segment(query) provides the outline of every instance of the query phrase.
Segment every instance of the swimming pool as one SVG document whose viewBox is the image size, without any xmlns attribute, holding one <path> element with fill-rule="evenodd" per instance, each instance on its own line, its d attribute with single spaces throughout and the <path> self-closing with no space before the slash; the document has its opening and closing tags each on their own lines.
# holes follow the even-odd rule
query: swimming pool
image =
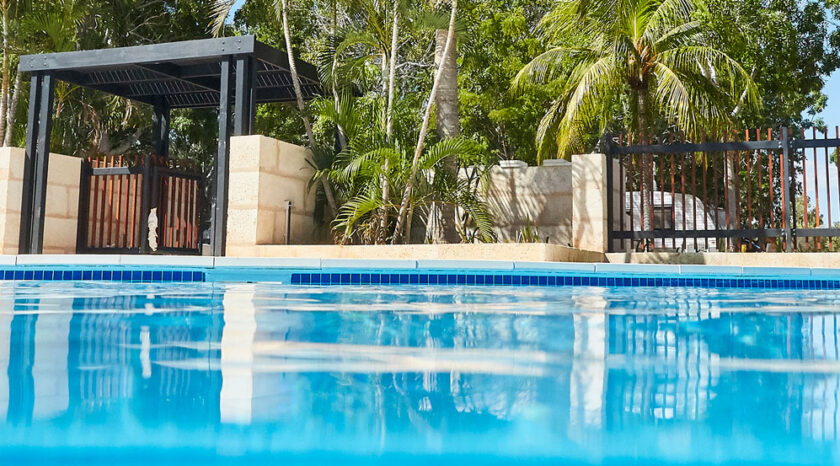
<svg viewBox="0 0 840 466">
<path fill-rule="evenodd" d="M 218 271 L 188 283 L 166 282 L 161 268 L 160 283 L 101 281 L 26 280 L 0 281 L 0 464 L 429 464 L 686 463 L 747 463 L 836 464 L 840 399 L 840 294 L 828 285 L 796 285 L 831 280 L 785 276 L 694 278 L 669 285 L 636 281 L 614 283 L 593 281 L 541 287 L 539 282 L 507 286 L 459 284 L 459 277 L 482 275 L 478 272 L 393 272 L 409 276 L 407 285 L 360 284 L 363 271 L 287 271 L 285 283 L 262 283 L 266 271 L 226 273 L 255 283 L 222 281 Z M 332 286 L 320 283 L 320 274 L 334 274 L 359 274 L 359 285 Z M 731 286 L 718 289 L 713 279 L 745 280 L 761 289 Z M 447 285 L 419 283 L 422 274 L 447 276 Z M 506 272 L 492 275 L 549 276 L 553 274 Z"/>
</svg>

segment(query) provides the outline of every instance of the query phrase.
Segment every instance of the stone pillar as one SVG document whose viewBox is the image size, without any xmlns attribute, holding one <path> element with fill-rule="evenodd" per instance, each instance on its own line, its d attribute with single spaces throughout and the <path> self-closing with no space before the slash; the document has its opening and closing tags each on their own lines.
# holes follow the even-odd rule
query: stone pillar
<svg viewBox="0 0 840 466">
<path fill-rule="evenodd" d="M 601 252 L 608 252 L 608 230 L 607 221 L 608 217 L 607 192 L 608 187 L 607 178 L 607 157 L 603 154 L 592 154 L 572 155 L 572 246 L 579 249 Z M 620 173 L 617 161 L 613 161 L 613 209 L 614 214 L 613 229 L 617 228 L 619 224 L 619 197 L 621 193 L 619 179 Z"/>
<path fill-rule="evenodd" d="M 74 254 L 76 250 L 76 241 L 78 218 L 80 174 L 82 159 L 53 153 L 50 157 L 46 197 L 45 225 L 43 254 Z M 0 149 L 0 254 L 17 254 L 20 233 L 21 201 L 22 197 L 25 150 L 21 148 L 5 147 Z"/>
<path fill-rule="evenodd" d="M 314 221 L 315 189 L 309 189 L 308 184 L 314 170 L 307 162 L 308 152 L 305 148 L 259 135 L 231 137 L 230 149 L 229 197 L 227 215 L 226 256 L 260 256 L 260 245 L 282 245 L 286 243 L 286 232 L 287 202 L 291 201 L 290 244 L 317 244 L 322 236 Z"/>
</svg>

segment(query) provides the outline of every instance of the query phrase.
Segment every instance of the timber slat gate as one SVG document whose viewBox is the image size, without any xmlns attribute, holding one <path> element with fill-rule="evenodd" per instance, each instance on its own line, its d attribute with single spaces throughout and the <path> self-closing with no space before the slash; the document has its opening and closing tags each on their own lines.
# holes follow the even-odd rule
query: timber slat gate
<svg viewBox="0 0 840 466">
<path fill-rule="evenodd" d="M 840 166 L 837 153 L 840 146 L 840 127 L 802 130 L 797 135 L 787 128 L 746 131 L 721 140 L 711 140 L 704 137 L 698 142 L 690 142 L 681 136 L 670 134 L 653 138 L 616 136 L 605 139 L 607 166 L 608 242 L 610 251 L 668 250 L 697 251 L 815 251 L 840 249 L 840 218 L 833 218 L 832 205 L 840 207 Z"/>
<path fill-rule="evenodd" d="M 79 229 L 77 233 L 77 253 L 104 253 L 129 254 L 150 253 L 147 240 L 149 211 L 144 209 L 144 180 L 149 178 L 147 203 L 153 208 L 157 208 L 157 253 L 172 254 L 200 254 L 199 228 L 204 178 L 200 170 L 191 164 L 152 156 L 141 157 L 108 156 L 88 159 L 83 162 L 80 183 Z"/>
</svg>

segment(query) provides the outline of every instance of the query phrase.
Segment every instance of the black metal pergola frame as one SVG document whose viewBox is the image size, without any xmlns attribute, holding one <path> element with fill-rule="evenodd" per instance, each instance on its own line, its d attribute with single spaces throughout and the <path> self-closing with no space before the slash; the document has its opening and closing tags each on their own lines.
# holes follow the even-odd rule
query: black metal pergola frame
<svg viewBox="0 0 840 466">
<path fill-rule="evenodd" d="M 153 127 L 156 155 L 168 157 L 170 110 L 174 108 L 219 108 L 218 150 L 214 162 L 213 203 L 211 215 L 210 245 L 213 256 L 225 255 L 230 137 L 253 134 L 257 103 L 292 102 L 295 98 L 287 53 L 257 41 L 253 35 L 232 37 L 96 50 L 29 55 L 20 58 L 19 70 L 31 74 L 21 212 L 19 254 L 40 254 L 43 248 L 46 195 L 55 82 L 63 81 L 152 105 L 154 109 Z M 309 99 L 321 91 L 317 71 L 311 64 L 295 60 L 304 97 Z M 142 219 L 146 218 L 151 207 L 149 177 L 144 177 Z M 145 245 L 146 228 L 141 228 L 141 244 Z"/>
</svg>

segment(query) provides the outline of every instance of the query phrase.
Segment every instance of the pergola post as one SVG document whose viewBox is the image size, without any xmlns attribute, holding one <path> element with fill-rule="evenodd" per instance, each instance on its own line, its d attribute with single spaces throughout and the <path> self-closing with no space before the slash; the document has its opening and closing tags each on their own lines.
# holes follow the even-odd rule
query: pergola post
<svg viewBox="0 0 840 466">
<path fill-rule="evenodd" d="M 28 253 L 41 254 L 43 249 L 44 228 L 48 170 L 50 153 L 50 134 L 51 130 L 55 82 L 51 73 L 46 73 L 41 76 L 40 83 L 40 95 L 38 101 L 37 145 L 35 151 L 34 175 L 33 180 L 34 188 L 32 208 L 31 231 L 31 236 Z"/>
<path fill-rule="evenodd" d="M 231 94 L 233 81 L 232 76 L 232 63 L 230 57 L 223 57 L 221 61 L 220 90 L 220 99 L 218 121 L 218 153 L 214 162 L 213 207 L 211 217 L 211 235 L 210 239 L 212 255 L 217 256 L 223 256 L 225 252 L 228 194 L 229 154 L 230 149 L 229 145 L 231 133 Z"/>
<path fill-rule="evenodd" d="M 148 229 L 146 225 L 147 219 L 152 208 L 158 204 L 153 184 L 154 171 L 153 166 L 153 158 L 151 154 L 144 155 L 141 209 L 140 242 L 140 250 L 147 253 L 151 251 L 148 242 Z M 163 97 L 157 97 L 153 106 L 153 143 L 155 150 L 154 155 L 167 159 L 169 154 L 170 109 Z"/>
<path fill-rule="evenodd" d="M 157 155 L 165 159 L 168 158 L 169 152 L 170 113 L 170 109 L 163 97 L 158 97 L 155 99 L 153 119 L 153 133 L 155 150 Z"/>
<path fill-rule="evenodd" d="M 38 110 L 40 106 L 41 90 L 41 73 L 33 73 L 31 78 L 27 126 L 26 133 L 24 169 L 23 175 L 19 241 L 18 253 L 23 254 L 30 253 L 29 244 L 31 232 L 32 205 L 34 194 L 33 174 L 35 170 L 35 166 L 39 120 Z"/>
<path fill-rule="evenodd" d="M 249 135 L 252 134 L 256 113 L 256 83 L 255 60 L 251 57 L 238 57 L 236 61 L 235 95 L 234 114 L 234 123 L 233 136 Z"/>
</svg>

